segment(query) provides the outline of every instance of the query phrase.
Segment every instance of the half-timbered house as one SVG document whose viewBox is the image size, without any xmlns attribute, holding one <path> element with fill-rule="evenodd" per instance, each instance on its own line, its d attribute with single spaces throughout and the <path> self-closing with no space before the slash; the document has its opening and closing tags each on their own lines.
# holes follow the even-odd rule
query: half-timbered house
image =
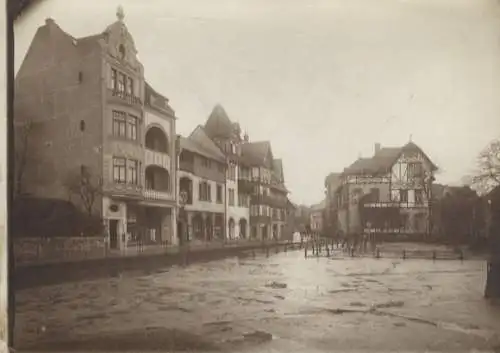
<svg viewBox="0 0 500 353">
<path fill-rule="evenodd" d="M 337 190 L 338 208 L 337 214 L 340 230 L 345 234 L 350 235 L 368 233 L 376 236 L 380 239 L 397 238 L 424 238 L 429 235 L 431 228 L 431 204 L 432 184 L 437 167 L 421 149 L 411 141 L 402 147 L 390 148 L 382 148 L 376 143 L 374 156 L 370 158 L 360 158 L 342 172 L 340 185 Z"/>
</svg>

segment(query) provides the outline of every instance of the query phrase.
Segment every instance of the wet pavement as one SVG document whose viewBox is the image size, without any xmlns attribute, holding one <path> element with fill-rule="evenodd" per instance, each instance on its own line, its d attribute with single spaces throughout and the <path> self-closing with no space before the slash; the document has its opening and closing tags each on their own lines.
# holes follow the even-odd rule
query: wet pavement
<svg viewBox="0 0 500 353">
<path fill-rule="evenodd" d="M 114 278 L 42 287 L 19 291 L 17 295 L 16 338 L 18 350 L 35 346 L 37 350 L 125 350 L 248 351 L 329 352 L 343 350 L 395 351 L 405 350 L 469 351 L 473 349 L 492 351 L 500 348 L 500 307 L 484 300 L 485 265 L 483 261 L 449 261 L 348 258 L 337 254 L 332 258 L 304 258 L 303 250 L 271 255 L 231 259 L 192 265 L 186 268 L 174 267 L 146 275 L 129 273 Z"/>
</svg>

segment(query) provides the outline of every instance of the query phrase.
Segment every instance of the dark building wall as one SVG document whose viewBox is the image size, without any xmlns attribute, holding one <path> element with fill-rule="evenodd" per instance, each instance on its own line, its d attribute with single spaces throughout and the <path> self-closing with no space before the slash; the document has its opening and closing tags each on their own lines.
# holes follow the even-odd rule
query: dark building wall
<svg viewBox="0 0 500 353">
<path fill-rule="evenodd" d="M 68 191 L 64 184 L 70 172 L 78 172 L 83 163 L 97 176 L 101 176 L 102 114 L 102 56 L 100 47 L 97 42 L 78 45 L 51 20 L 47 20 L 46 24 L 37 31 L 31 45 L 16 77 L 14 110 L 16 151 L 21 149 L 23 126 L 26 122 L 32 122 L 32 128 L 29 134 L 27 160 L 24 176 L 25 191 L 38 197 L 68 198 Z"/>
</svg>

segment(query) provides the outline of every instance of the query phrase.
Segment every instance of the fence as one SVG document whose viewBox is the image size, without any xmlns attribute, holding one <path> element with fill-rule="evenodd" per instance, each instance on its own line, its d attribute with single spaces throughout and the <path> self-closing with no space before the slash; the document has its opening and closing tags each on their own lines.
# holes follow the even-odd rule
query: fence
<svg viewBox="0 0 500 353">
<path fill-rule="evenodd" d="M 59 263 L 90 260 L 120 257 L 132 257 L 176 253 L 179 251 L 179 247 L 163 242 L 155 244 L 141 244 L 137 243 L 122 250 L 109 249 L 107 245 L 102 237 L 60 237 L 56 238 L 19 238 L 14 240 L 14 251 L 16 266 L 27 266 L 54 263 Z M 184 251 L 193 252 L 223 248 L 240 248 L 266 246 L 277 244 L 282 244 L 286 243 L 282 241 L 271 240 L 265 241 L 253 239 L 235 239 L 231 240 L 193 241 L 187 243 L 183 246 Z"/>
<path fill-rule="evenodd" d="M 355 257 L 393 258 L 408 259 L 421 259 L 444 260 L 464 260 L 465 255 L 462 249 L 434 249 L 430 250 L 412 249 L 385 249 L 378 247 L 361 246 L 355 247 L 344 246 L 344 245 L 338 242 L 329 242 L 324 241 L 320 242 L 311 242 L 307 243 L 304 249 L 304 256 L 312 255 L 317 257 L 322 256 L 330 257 L 340 253 L 344 256 Z"/>
</svg>

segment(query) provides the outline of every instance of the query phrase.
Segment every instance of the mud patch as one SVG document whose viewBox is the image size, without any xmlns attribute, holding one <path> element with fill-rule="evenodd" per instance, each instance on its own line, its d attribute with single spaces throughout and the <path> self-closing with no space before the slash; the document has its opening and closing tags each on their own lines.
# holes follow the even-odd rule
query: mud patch
<svg viewBox="0 0 500 353">
<path fill-rule="evenodd" d="M 245 342 L 258 343 L 262 343 L 267 342 L 272 340 L 273 338 L 272 334 L 262 331 L 254 331 L 254 332 L 243 334 L 243 338 Z"/>
<path fill-rule="evenodd" d="M 280 295 L 275 295 L 274 297 L 278 299 L 283 300 L 285 299 L 285 297 Z"/>
<path fill-rule="evenodd" d="M 352 292 L 358 290 L 355 288 L 346 288 L 344 289 L 331 290 L 327 292 L 330 294 L 333 294 L 347 292 Z"/>
<path fill-rule="evenodd" d="M 355 307 L 364 307 L 367 305 L 361 302 L 352 302 L 348 305 Z"/>
<path fill-rule="evenodd" d="M 399 308 L 404 306 L 406 304 L 402 301 L 389 301 L 389 302 L 378 304 L 374 304 L 372 307 L 372 309 L 391 308 Z"/>
<path fill-rule="evenodd" d="M 265 287 L 276 289 L 282 289 L 287 288 L 287 284 L 286 283 L 282 283 L 273 281 L 273 282 L 266 284 Z"/>
</svg>

